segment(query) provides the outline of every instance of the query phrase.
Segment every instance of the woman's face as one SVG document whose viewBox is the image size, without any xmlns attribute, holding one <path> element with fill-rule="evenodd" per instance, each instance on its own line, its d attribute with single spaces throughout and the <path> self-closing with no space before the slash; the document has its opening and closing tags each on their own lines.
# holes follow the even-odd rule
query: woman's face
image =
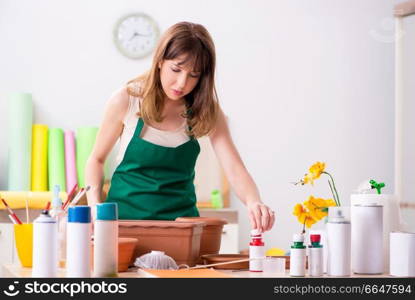
<svg viewBox="0 0 415 300">
<path fill-rule="evenodd" d="M 175 59 L 169 60 L 164 60 L 159 64 L 160 72 L 160 78 L 163 90 L 169 99 L 174 100 L 181 100 L 188 94 L 192 91 L 197 84 L 201 73 L 194 71 L 192 65 L 184 64 L 179 63 L 185 60 L 185 56 L 180 56 Z"/>
</svg>

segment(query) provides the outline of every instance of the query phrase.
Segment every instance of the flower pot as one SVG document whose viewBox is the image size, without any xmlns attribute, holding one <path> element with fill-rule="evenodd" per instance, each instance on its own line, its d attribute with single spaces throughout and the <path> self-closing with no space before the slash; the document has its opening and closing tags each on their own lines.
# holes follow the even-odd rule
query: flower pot
<svg viewBox="0 0 415 300">
<path fill-rule="evenodd" d="M 200 243 L 203 226 L 206 224 L 199 222 L 179 222 L 171 221 L 149 220 L 119 220 L 119 237 L 130 237 L 137 238 L 139 241 L 136 246 L 135 250 L 130 263 L 134 263 L 135 258 L 154 250 L 166 252 L 164 253 L 173 258 L 178 265 L 183 264 L 190 266 L 194 266 L 199 258 Z"/>
<path fill-rule="evenodd" d="M 176 222 L 201 222 L 205 223 L 202 234 L 201 238 L 200 251 L 200 255 L 211 254 L 218 254 L 220 249 L 222 232 L 223 230 L 223 226 L 228 223 L 226 220 L 218 218 L 202 217 L 180 217 L 176 218 Z"/>
</svg>

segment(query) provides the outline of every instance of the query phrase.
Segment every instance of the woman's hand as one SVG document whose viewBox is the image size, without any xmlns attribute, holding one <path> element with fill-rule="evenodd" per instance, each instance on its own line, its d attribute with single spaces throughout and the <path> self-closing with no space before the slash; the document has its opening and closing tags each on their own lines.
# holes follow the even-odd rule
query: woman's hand
<svg viewBox="0 0 415 300">
<path fill-rule="evenodd" d="M 253 229 L 258 229 L 262 232 L 268 231 L 273 227 L 275 220 L 275 214 L 273 210 L 263 203 L 258 201 L 253 202 L 248 202 L 246 206 L 247 206 L 248 214 Z"/>
</svg>

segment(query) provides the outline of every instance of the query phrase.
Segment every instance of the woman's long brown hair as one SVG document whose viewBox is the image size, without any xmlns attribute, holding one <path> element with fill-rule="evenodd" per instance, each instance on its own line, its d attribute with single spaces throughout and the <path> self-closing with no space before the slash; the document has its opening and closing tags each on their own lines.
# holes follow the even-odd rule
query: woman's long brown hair
<svg viewBox="0 0 415 300">
<path fill-rule="evenodd" d="M 172 26 L 163 34 L 158 43 L 154 56 L 151 69 L 146 73 L 134 79 L 130 80 L 127 84 L 127 90 L 130 95 L 142 98 L 140 105 L 140 111 L 136 114 L 143 118 L 144 122 L 149 124 L 161 122 L 163 118 L 162 114 L 163 110 L 165 93 L 163 91 L 160 79 L 160 74 L 159 63 L 165 60 L 171 60 L 183 55 L 186 59 L 180 64 L 185 64 L 190 63 L 195 71 L 200 72 L 200 76 L 197 84 L 193 90 L 185 97 L 185 101 L 187 110 L 183 116 L 186 117 L 189 128 L 188 134 L 196 138 L 209 134 L 213 131 L 217 120 L 219 108 L 218 103 L 218 99 L 214 82 L 216 58 L 214 44 L 210 35 L 206 29 L 201 25 L 188 22 L 181 22 Z"/>
</svg>

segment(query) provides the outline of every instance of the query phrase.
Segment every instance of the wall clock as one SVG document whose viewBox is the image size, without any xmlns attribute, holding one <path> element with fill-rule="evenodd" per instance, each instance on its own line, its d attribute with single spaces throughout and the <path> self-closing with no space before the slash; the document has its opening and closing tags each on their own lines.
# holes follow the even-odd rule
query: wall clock
<svg viewBox="0 0 415 300">
<path fill-rule="evenodd" d="M 141 13 L 135 13 L 122 17 L 116 24 L 114 30 L 114 41 L 116 46 L 121 53 L 127 57 L 134 59 L 143 58 L 152 52 L 157 42 L 159 35 L 159 29 L 157 23 L 148 15 Z"/>
</svg>

